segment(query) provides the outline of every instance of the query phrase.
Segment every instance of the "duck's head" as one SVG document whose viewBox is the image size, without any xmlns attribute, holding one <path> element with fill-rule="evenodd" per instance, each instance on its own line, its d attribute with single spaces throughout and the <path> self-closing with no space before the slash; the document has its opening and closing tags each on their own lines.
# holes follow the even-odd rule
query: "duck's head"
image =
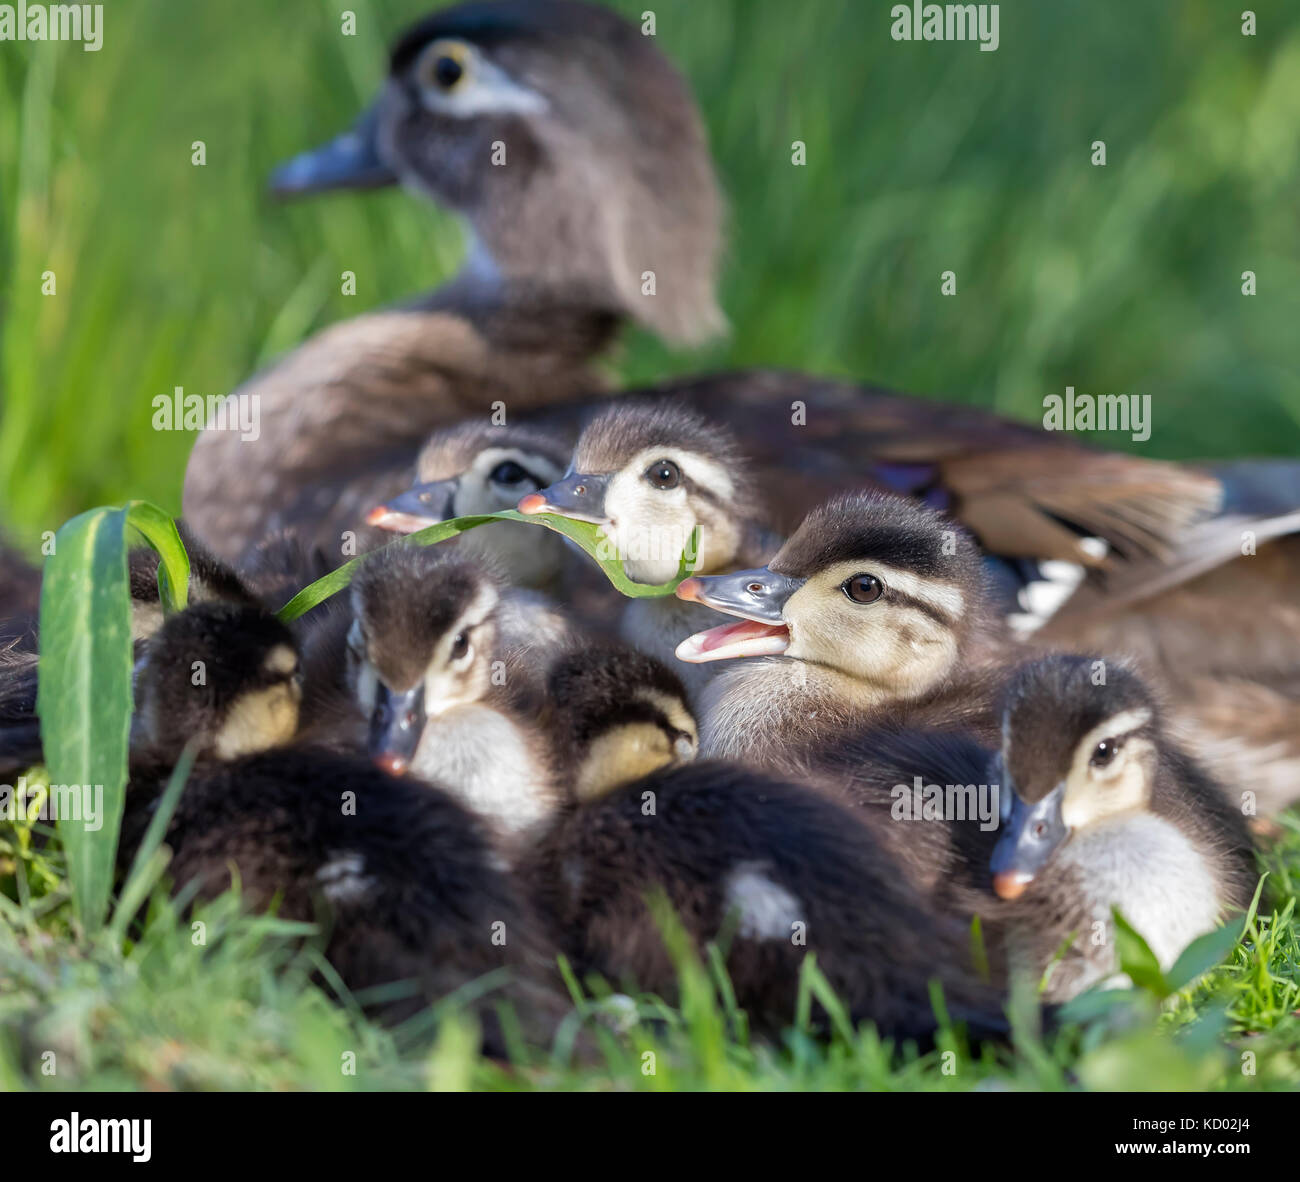
<svg viewBox="0 0 1300 1182">
<path fill-rule="evenodd" d="M 548 698 L 564 745 L 577 768 L 573 790 L 579 800 L 595 799 L 664 767 L 694 759 L 699 747 L 698 731 L 680 680 L 657 659 L 624 646 L 589 645 L 558 657 L 548 676 Z"/>
<path fill-rule="evenodd" d="M 611 555 L 621 558 L 628 576 L 636 582 L 659 585 L 674 578 L 696 526 L 700 531 L 696 570 L 724 570 L 733 563 L 756 505 L 748 467 L 733 437 L 726 430 L 685 409 L 631 402 L 608 409 L 592 421 L 580 435 L 568 473 L 560 480 L 518 502 L 523 513 L 552 513 L 598 524 Z"/>
<path fill-rule="evenodd" d="M 952 674 L 983 610 L 980 555 L 971 539 L 949 520 L 908 500 L 874 493 L 856 493 L 839 497 L 811 513 L 766 567 L 726 575 L 688 578 L 677 587 L 677 596 L 741 618 L 741 623 L 720 626 L 687 638 L 677 649 L 677 658 L 695 663 L 740 657 L 780 655 L 837 669 L 888 697 L 909 698 L 924 694 Z"/>
<path fill-rule="evenodd" d="M 669 341 L 691 343 L 716 333 L 725 324 L 713 296 L 720 241 L 721 204 L 701 121 L 685 81 L 640 27 L 601 7 L 566 0 L 500 0 L 459 5 L 430 15 L 400 35 L 391 52 L 387 86 L 357 127 L 317 150 L 300 155 L 277 171 L 272 186 L 282 194 L 400 183 L 467 217 L 477 241 L 473 262 L 480 277 L 537 286 L 637 320 Z"/>
<path fill-rule="evenodd" d="M 197 740 L 200 749 L 221 759 L 232 759 L 289 743 L 298 727 L 301 686 L 298 655 L 292 634 L 281 622 L 257 608 L 216 602 L 194 605 L 169 617 L 145 643 L 135 674 L 136 711 L 132 736 L 133 747 L 156 756 L 175 758 L 190 740 Z"/>
<path fill-rule="evenodd" d="M 408 491 L 371 511 L 366 521 L 371 524 L 403 535 L 454 517 L 488 514 L 514 508 L 520 498 L 557 480 L 564 471 L 569 449 L 564 439 L 534 427 L 468 423 L 434 433 L 424 445 L 417 460 L 417 483 Z M 485 560 L 515 584 L 534 587 L 548 585 L 558 574 L 564 559 L 564 539 L 549 531 L 502 521 L 468 531 L 456 541 L 463 554 Z"/>
<path fill-rule="evenodd" d="M 1058 655 L 1034 661 L 1019 670 L 1008 687 L 1002 718 L 1003 746 L 994 768 L 1001 779 L 1002 830 L 991 860 L 994 890 L 1008 900 L 1019 896 L 1073 833 L 1148 806 L 1159 756 L 1160 720 L 1156 702 L 1145 683 L 1129 669 L 1096 658 Z"/>
<path fill-rule="evenodd" d="M 374 553 L 361 567 L 352 583 L 353 624 L 348 637 L 348 678 L 356 702 L 370 721 L 369 750 L 377 765 L 394 774 L 404 773 L 415 755 L 428 718 L 477 703 L 490 691 L 497 637 L 498 582 L 481 563 L 416 547 L 396 547 Z"/>
</svg>

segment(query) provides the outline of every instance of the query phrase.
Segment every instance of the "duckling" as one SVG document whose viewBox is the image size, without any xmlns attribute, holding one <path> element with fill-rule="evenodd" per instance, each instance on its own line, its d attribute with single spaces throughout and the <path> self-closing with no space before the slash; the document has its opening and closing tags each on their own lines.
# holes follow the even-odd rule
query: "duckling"
<svg viewBox="0 0 1300 1182">
<path fill-rule="evenodd" d="M 362 565 L 352 584 L 354 623 L 348 635 L 348 682 L 364 716 L 369 719 L 369 750 L 376 763 L 393 774 L 408 773 L 444 785 L 507 839 L 541 819 L 559 798 L 552 753 L 539 725 L 538 660 L 512 661 L 501 643 L 503 588 L 481 564 L 415 547 L 396 547 L 375 553 Z"/>
<path fill-rule="evenodd" d="M 395 533 L 409 533 L 454 517 L 487 514 L 514 508 L 520 498 L 557 480 L 562 475 L 572 442 L 559 435 L 535 427 L 497 426 L 484 422 L 469 422 L 431 435 L 417 457 L 415 486 L 368 513 L 367 523 Z M 486 560 L 513 585 L 552 592 L 559 591 L 565 558 L 564 538 L 552 532 L 501 521 L 469 532 L 456 541 L 466 554 Z"/>
<path fill-rule="evenodd" d="M 332 551 L 365 511 L 406 488 L 415 451 L 431 431 L 504 404 L 515 422 L 537 411 L 566 414 L 609 390 L 598 363 L 629 319 L 675 344 L 689 344 L 722 330 L 714 286 L 722 247 L 722 205 L 700 117 L 685 81 L 638 26 L 605 8 L 563 0 L 465 4 L 432 14 L 401 35 L 390 54 L 388 83 L 373 110 L 349 133 L 285 166 L 273 183 L 282 194 L 398 182 L 466 217 L 473 241 L 463 273 L 422 302 L 365 315 L 323 331 L 236 394 L 259 398 L 262 434 L 256 442 L 208 429 L 196 441 L 186 475 L 185 512 L 216 548 L 232 558 L 273 528 L 297 526 L 307 541 Z M 764 472 L 781 477 L 778 530 L 792 529 L 808 510 L 837 491 L 870 482 L 953 512 L 992 553 L 1100 566 L 1082 540 L 1099 535 L 1113 552 L 1147 554 L 1218 505 L 1223 489 L 1213 474 L 1135 457 L 1095 453 L 1062 436 L 988 414 L 799 374 L 750 371 L 678 381 L 659 393 L 725 420 Z M 493 143 L 505 145 L 510 167 L 493 167 Z M 657 277 L 654 296 L 641 294 L 646 271 Z"/>
<path fill-rule="evenodd" d="M 771 1032 L 788 1025 L 794 1014 L 801 961 L 811 951 L 855 1021 L 873 1020 L 887 1036 L 928 1040 L 936 1028 L 926 982 L 937 978 L 953 1016 L 982 1037 L 1006 1032 L 998 995 L 964 974 L 962 929 L 927 910 L 891 859 L 849 812 L 817 792 L 727 763 L 690 761 L 696 746 L 684 689 L 663 666 L 643 654 L 574 652 L 557 663 L 549 679 L 550 700 L 567 721 L 577 759 L 574 799 L 537 831 L 519 869 L 557 925 L 557 937 L 580 974 L 597 974 L 614 985 L 674 996 L 677 974 L 647 898 L 661 891 L 677 914 L 697 954 L 709 941 L 720 945 L 738 1005 L 759 1030 Z"/>
<path fill-rule="evenodd" d="M 480 823 L 441 789 L 384 775 L 365 760 L 290 743 L 297 719 L 297 657 L 289 630 L 255 608 L 206 603 L 171 616 L 148 643 L 135 680 L 139 712 L 133 731 L 131 771 L 119 858 L 125 866 L 134 855 L 182 748 L 190 742 L 199 753 L 165 837 L 173 853 L 168 871 L 178 888 L 196 883 L 201 898 L 212 898 L 238 879 L 245 902 L 256 910 L 275 904 L 281 917 L 323 922 L 328 936 L 325 954 L 351 992 L 413 980 L 419 993 L 382 1006 L 383 1017 L 398 1021 L 483 974 L 506 971 L 511 978 L 504 997 L 521 1006 L 521 1021 L 539 1034 L 556 1015 L 556 1001 L 538 974 L 542 961 L 541 926 L 500 867 Z M 502 994 L 477 1005 L 488 1053 L 504 1054 L 504 1042 L 493 1007 Z M 191 670 L 203 667 L 203 683 L 195 686 Z"/>
<path fill-rule="evenodd" d="M 973 727 L 976 734 L 991 732 L 993 695 L 1002 661 L 985 598 L 981 558 L 972 540 L 951 521 L 908 500 L 872 493 L 842 495 L 811 514 L 766 567 L 725 575 L 686 578 L 677 588 L 676 597 L 743 618 L 742 622 L 718 626 L 683 639 L 675 652 L 681 661 L 699 663 L 755 656 L 717 679 L 704 694 L 702 747 L 706 755 L 778 762 L 837 733 L 871 724 L 887 714 L 901 725 Z"/>
<path fill-rule="evenodd" d="M 759 524 L 763 512 L 738 445 L 729 431 L 684 408 L 629 401 L 598 414 L 580 435 L 568 476 L 518 501 L 521 513 L 552 513 L 598 524 L 603 539 L 633 581 L 651 584 L 668 582 L 675 576 L 695 528 L 700 530 L 694 569 L 707 574 L 761 561 L 775 548 L 774 539 Z M 700 628 L 716 618 L 712 611 L 668 597 L 628 600 L 619 628 L 624 640 L 661 660 L 670 660 L 683 633 Z M 695 695 L 712 677 L 712 670 L 689 669 L 683 678 Z"/>
<path fill-rule="evenodd" d="M 1046 997 L 1063 1001 L 1095 983 L 1111 980 L 1117 970 L 1110 911 L 1115 906 L 1145 938 L 1162 966 L 1167 969 L 1193 939 L 1215 927 L 1228 913 L 1248 906 L 1258 875 L 1246 823 L 1202 770 L 1167 739 L 1158 702 L 1143 681 L 1124 666 L 1080 656 L 1052 656 L 1024 666 L 1009 684 L 1003 709 L 1001 750 L 1002 826 L 990 863 L 996 894 L 1017 904 L 1010 920 L 1012 962 L 1039 978 L 1051 964 Z M 1068 940 L 1070 945 L 1059 961 L 1052 962 Z"/>
</svg>

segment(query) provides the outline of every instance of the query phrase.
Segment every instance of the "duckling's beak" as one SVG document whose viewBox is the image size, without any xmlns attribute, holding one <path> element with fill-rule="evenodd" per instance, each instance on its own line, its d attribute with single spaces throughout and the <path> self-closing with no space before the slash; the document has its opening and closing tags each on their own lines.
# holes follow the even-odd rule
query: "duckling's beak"
<svg viewBox="0 0 1300 1182">
<path fill-rule="evenodd" d="M 366 517 L 367 524 L 397 533 L 408 534 L 446 520 L 455 516 L 454 501 L 460 483 L 455 478 L 418 484 L 390 501 L 371 510 Z"/>
<path fill-rule="evenodd" d="M 783 617 L 784 606 L 805 581 L 762 568 L 720 576 L 696 576 L 683 580 L 676 589 L 677 598 L 703 605 L 720 612 L 741 617 L 742 623 L 723 625 L 692 635 L 681 642 L 675 652 L 679 660 L 695 663 L 750 656 L 777 655 L 786 651 L 790 643 L 790 633 Z"/>
<path fill-rule="evenodd" d="M 1011 785 L 1004 784 L 1002 790 L 1010 795 L 1010 809 L 1004 811 L 1000 836 L 990 860 L 994 891 L 1002 899 L 1010 900 L 1020 897 L 1070 834 L 1062 815 L 1065 786 L 1062 782 L 1043 798 L 1031 804 L 1022 800 Z"/>
<path fill-rule="evenodd" d="M 407 692 L 396 692 L 379 683 L 374 709 L 370 719 L 369 750 L 371 758 L 376 765 L 393 775 L 401 775 L 408 769 L 418 747 L 425 721 L 424 686 L 422 682 Z"/>
<path fill-rule="evenodd" d="M 526 495 L 517 504 L 518 511 L 525 514 L 549 513 L 599 525 L 608 524 L 604 503 L 610 479 L 607 475 L 572 474 L 537 492 Z"/>
<path fill-rule="evenodd" d="M 299 154 L 274 171 L 270 179 L 270 188 L 276 196 L 288 197 L 343 188 L 375 188 L 396 184 L 399 176 L 380 159 L 377 146 L 378 110 L 372 107 L 351 129 L 316 149 Z"/>
</svg>

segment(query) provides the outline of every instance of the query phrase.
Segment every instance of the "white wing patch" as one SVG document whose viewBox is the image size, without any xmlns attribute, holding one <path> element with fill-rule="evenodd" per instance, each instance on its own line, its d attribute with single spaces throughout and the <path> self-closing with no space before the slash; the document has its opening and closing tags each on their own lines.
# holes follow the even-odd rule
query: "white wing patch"
<svg viewBox="0 0 1300 1182">
<path fill-rule="evenodd" d="M 798 900 L 784 887 L 767 876 L 765 866 L 757 861 L 738 864 L 726 881 L 726 900 L 729 907 L 739 913 L 741 935 L 752 939 L 783 940 L 790 938 L 793 924 L 802 918 L 802 909 Z"/>
</svg>

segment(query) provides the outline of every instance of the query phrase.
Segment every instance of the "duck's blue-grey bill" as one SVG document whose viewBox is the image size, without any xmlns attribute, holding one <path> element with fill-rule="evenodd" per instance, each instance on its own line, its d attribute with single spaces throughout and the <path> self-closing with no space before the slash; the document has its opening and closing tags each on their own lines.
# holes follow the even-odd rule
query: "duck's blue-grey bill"
<svg viewBox="0 0 1300 1182">
<path fill-rule="evenodd" d="M 353 128 L 316 149 L 299 154 L 273 172 L 270 181 L 271 191 L 278 196 L 290 197 L 336 189 L 385 187 L 397 183 L 398 177 L 380 157 L 377 148 L 377 113 L 373 110 L 366 113 Z"/>
</svg>

